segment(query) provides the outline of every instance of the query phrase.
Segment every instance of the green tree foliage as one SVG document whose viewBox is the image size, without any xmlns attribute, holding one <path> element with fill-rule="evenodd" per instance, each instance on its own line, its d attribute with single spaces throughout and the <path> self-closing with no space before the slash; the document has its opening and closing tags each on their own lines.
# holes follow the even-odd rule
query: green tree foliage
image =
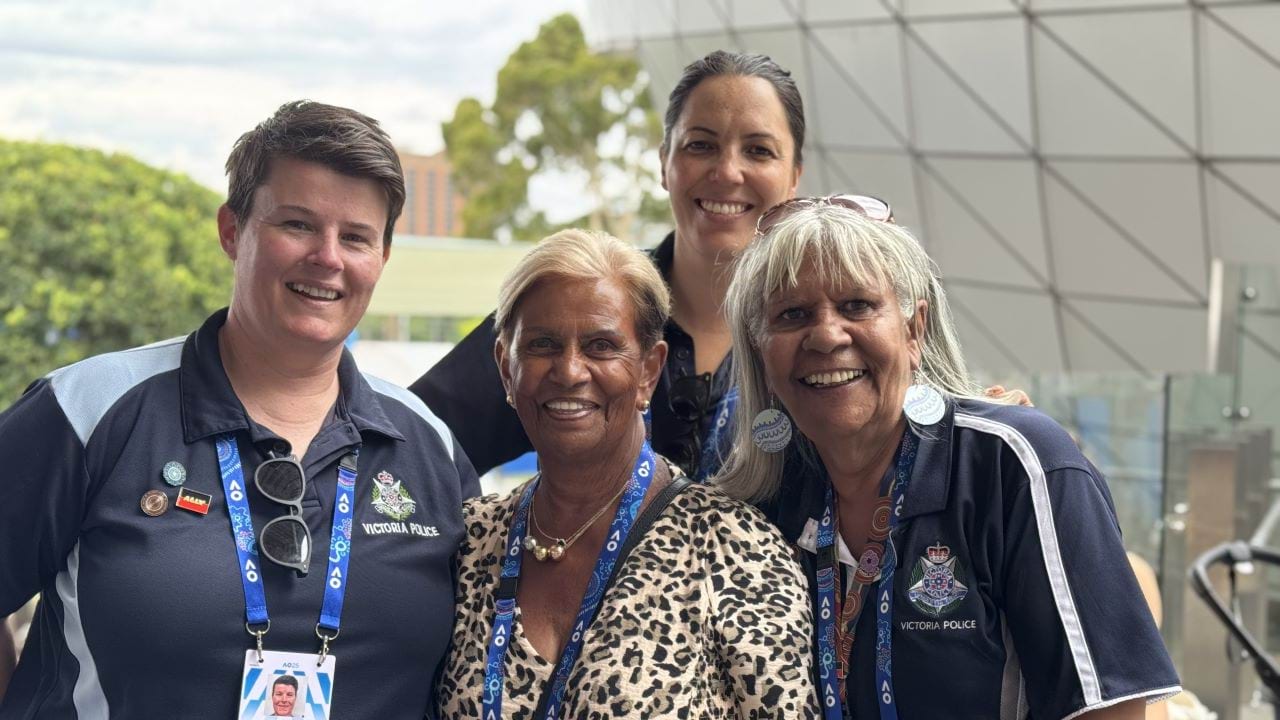
<svg viewBox="0 0 1280 720">
<path fill-rule="evenodd" d="M 659 191 L 653 152 L 661 138 L 661 125 L 651 106 L 645 80 L 636 61 L 629 57 L 591 52 L 576 17 L 565 13 L 542 25 L 535 39 L 521 44 L 498 73 L 495 101 L 489 108 L 471 97 L 459 102 L 452 120 L 443 124 L 443 132 L 457 187 L 467 200 L 463 218 L 468 236 L 486 238 L 509 236 L 515 239 L 536 239 L 558 228 L 528 206 L 528 180 L 539 172 L 581 173 L 593 210 L 565 225 L 584 226 L 629 238 L 643 222 L 667 219 L 666 204 L 654 198 Z"/>
<path fill-rule="evenodd" d="M 131 157 L 66 146 L 0 140 L 0 409 L 18 397 L 27 384 L 52 370 L 93 354 L 130 347 L 189 332 L 211 311 L 228 302 L 232 274 L 217 242 L 215 217 L 220 201 L 218 195 L 184 176 L 149 167 Z"/>
</svg>

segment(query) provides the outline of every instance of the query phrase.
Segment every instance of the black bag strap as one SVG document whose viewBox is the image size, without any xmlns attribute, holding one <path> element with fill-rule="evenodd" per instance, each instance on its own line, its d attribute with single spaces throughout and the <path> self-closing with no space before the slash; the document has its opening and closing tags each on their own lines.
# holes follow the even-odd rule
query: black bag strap
<svg viewBox="0 0 1280 720">
<path fill-rule="evenodd" d="M 670 483 L 658 494 L 644 511 L 631 529 L 605 586 L 605 594 L 613 584 L 625 560 L 633 549 L 645 536 L 649 528 L 658 518 L 670 502 L 694 482 L 688 476 L 682 474 L 672 479 Z"/>
<path fill-rule="evenodd" d="M 632 527 L 625 542 L 620 551 L 617 560 L 605 585 L 601 601 L 596 610 L 597 616 L 609 590 L 615 582 L 622 566 L 632 550 L 646 534 L 648 530 L 674 498 L 694 483 L 688 476 L 683 474 L 673 478 L 669 484 L 659 492 L 645 509 Z M 546 713 L 546 704 L 550 698 L 551 683 L 549 681 L 542 693 L 533 717 L 540 718 Z M 594 623 L 594 614 L 586 627 Z"/>
</svg>

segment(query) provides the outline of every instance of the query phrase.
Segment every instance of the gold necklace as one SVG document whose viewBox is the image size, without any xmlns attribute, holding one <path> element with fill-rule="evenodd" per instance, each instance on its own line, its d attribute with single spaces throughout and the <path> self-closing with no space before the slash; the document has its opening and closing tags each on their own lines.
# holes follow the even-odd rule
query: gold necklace
<svg viewBox="0 0 1280 720">
<path fill-rule="evenodd" d="M 571 535 L 566 538 L 557 538 L 542 530 L 536 516 L 536 492 L 530 502 L 529 514 L 532 519 L 534 529 L 549 540 L 554 541 L 553 545 L 547 546 L 541 545 L 531 533 L 527 535 L 524 541 L 524 548 L 532 553 L 536 560 L 542 562 L 547 560 L 558 561 L 563 557 L 568 548 L 618 500 L 630 484 L 629 480 L 612 498 Z"/>
</svg>

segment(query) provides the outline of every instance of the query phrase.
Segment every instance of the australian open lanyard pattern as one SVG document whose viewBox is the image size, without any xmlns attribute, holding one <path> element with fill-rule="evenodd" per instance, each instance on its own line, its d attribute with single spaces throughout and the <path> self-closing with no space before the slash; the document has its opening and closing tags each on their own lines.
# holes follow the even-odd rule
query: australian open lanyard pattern
<svg viewBox="0 0 1280 720">
<path fill-rule="evenodd" d="M 599 556 L 580 606 L 570 638 L 556 665 L 543 720 L 559 719 L 569 676 L 581 650 L 583 637 L 595 616 L 610 577 L 651 482 L 655 466 L 655 456 L 647 439 L 642 447 Z M 483 719 L 488 720 L 501 718 L 505 655 L 512 636 L 517 589 L 520 575 L 523 543 L 527 532 L 529 508 L 538 481 L 536 477 L 526 488 L 512 517 L 498 588 L 495 597 L 495 616 L 487 656 L 483 694 Z"/>
<path fill-rule="evenodd" d="M 726 438 L 730 436 L 731 425 L 739 394 L 737 386 L 735 385 L 727 389 L 717 404 L 712 423 L 708 430 L 704 441 L 697 471 L 693 478 L 697 483 L 704 483 L 720 469 L 726 454 L 723 446 Z M 651 427 L 652 411 L 647 408 L 644 413 L 644 421 L 647 429 Z"/>
<path fill-rule="evenodd" d="M 238 558 L 246 606 L 246 628 L 260 639 L 270 625 L 253 522 L 247 500 L 245 479 L 237 443 L 233 434 L 217 436 L 215 442 L 229 515 Z M 342 457 L 339 467 L 324 596 L 316 632 L 322 640 L 326 651 L 329 641 L 338 636 L 345 593 L 348 563 L 351 550 L 352 524 L 358 449 Z"/>
<path fill-rule="evenodd" d="M 899 448 L 889 494 L 888 531 L 877 563 L 876 549 L 870 548 L 871 556 L 864 552 L 854 579 L 866 581 L 854 588 L 845 599 L 845 606 L 855 603 L 853 612 L 840 613 L 836 586 L 838 563 L 835 536 L 834 491 L 828 482 L 826 490 L 826 507 L 818 529 L 816 546 L 819 560 L 817 582 L 819 606 L 818 623 L 820 685 L 825 720 L 840 720 L 844 719 L 842 679 L 838 670 L 841 652 L 848 654 L 851 650 L 853 633 L 861 608 L 861 590 L 879 573 L 874 598 L 877 613 L 876 664 L 876 688 L 881 720 L 897 720 L 896 703 L 892 683 L 892 645 L 893 579 L 897 561 L 893 538 L 903 511 L 903 504 L 917 452 L 918 439 L 908 427 Z M 849 640 L 845 644 L 837 639 L 836 622 L 846 623 L 841 636 Z M 873 535 L 880 520 L 880 508 L 873 519 Z"/>
</svg>

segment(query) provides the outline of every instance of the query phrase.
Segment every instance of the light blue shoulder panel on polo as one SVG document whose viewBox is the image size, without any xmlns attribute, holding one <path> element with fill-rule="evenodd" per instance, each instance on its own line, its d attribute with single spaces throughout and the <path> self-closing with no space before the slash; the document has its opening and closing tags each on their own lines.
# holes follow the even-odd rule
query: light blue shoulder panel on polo
<svg viewBox="0 0 1280 720">
<path fill-rule="evenodd" d="M 454 440 L 451 432 L 446 424 L 428 408 L 422 400 L 407 389 L 367 373 L 361 373 L 374 391 L 384 396 L 389 397 L 407 407 L 431 425 L 439 435 L 451 461 L 456 461 L 454 450 Z"/>
<path fill-rule="evenodd" d="M 98 423 L 121 397 L 130 390 L 153 376 L 177 369 L 180 365 L 183 346 L 186 335 L 127 350 L 95 356 L 54 371 L 47 376 L 60 406 L 83 444 L 87 445 Z"/>
</svg>

